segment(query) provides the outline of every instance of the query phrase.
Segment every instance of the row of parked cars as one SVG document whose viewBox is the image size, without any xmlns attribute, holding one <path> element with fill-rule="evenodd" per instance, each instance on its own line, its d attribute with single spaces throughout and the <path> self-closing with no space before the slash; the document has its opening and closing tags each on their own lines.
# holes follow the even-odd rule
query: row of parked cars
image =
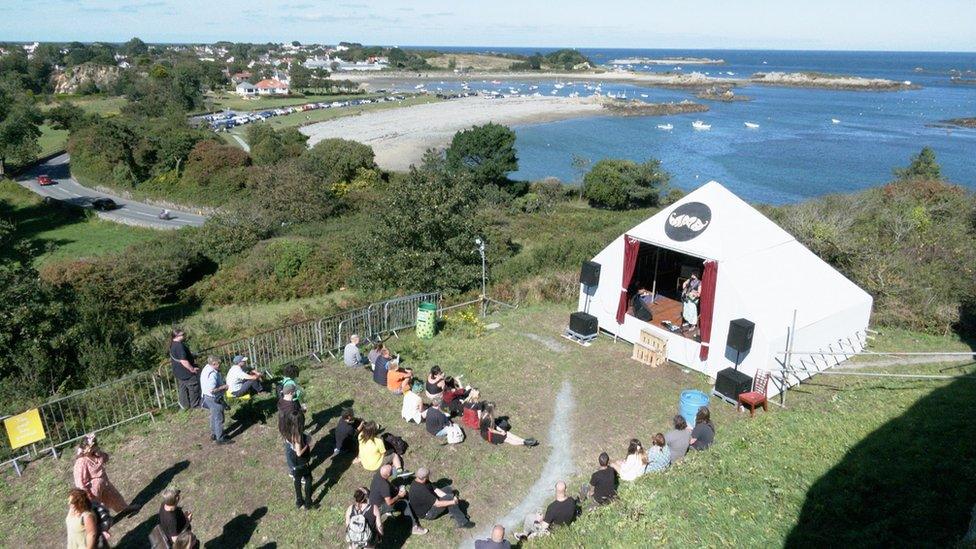
<svg viewBox="0 0 976 549">
<path fill-rule="evenodd" d="M 318 102 L 266 110 L 265 111 L 244 113 L 229 111 L 208 115 L 202 118 L 214 131 L 226 131 L 234 127 L 254 122 L 265 120 L 269 118 L 307 111 L 332 108 L 342 108 L 374 103 L 401 101 L 406 97 L 402 95 L 390 95 L 377 98 L 368 98 L 329 102 Z"/>
</svg>

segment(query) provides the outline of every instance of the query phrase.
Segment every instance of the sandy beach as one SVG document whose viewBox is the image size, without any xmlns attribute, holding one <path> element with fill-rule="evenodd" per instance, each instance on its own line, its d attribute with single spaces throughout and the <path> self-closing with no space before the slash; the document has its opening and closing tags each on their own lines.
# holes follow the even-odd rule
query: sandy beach
<svg viewBox="0 0 976 549">
<path fill-rule="evenodd" d="M 302 127 L 301 131 L 310 137 L 309 146 L 328 138 L 344 138 L 368 144 L 374 148 L 378 165 L 384 169 L 403 170 L 418 162 L 428 148 L 446 146 L 457 131 L 473 126 L 493 122 L 506 125 L 528 124 L 607 113 L 600 98 L 537 97 L 512 97 L 500 99 L 487 99 L 483 97 L 469 97 L 449 101 L 371 112 L 356 116 L 343 117 Z"/>
</svg>

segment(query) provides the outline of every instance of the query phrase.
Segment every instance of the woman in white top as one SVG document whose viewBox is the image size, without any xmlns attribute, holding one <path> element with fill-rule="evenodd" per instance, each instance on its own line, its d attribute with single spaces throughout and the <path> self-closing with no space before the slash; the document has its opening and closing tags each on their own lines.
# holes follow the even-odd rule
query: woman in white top
<svg viewBox="0 0 976 549">
<path fill-rule="evenodd" d="M 638 439 L 631 439 L 628 448 L 627 457 L 623 460 L 616 461 L 612 465 L 617 471 L 621 481 L 634 481 L 644 473 L 648 461 L 646 452 L 641 443 Z"/>
<path fill-rule="evenodd" d="M 419 380 L 414 382 L 412 389 L 404 392 L 401 413 L 402 418 L 407 421 L 419 424 L 423 421 L 421 415 L 423 404 L 423 400 L 419 393 L 423 390 L 423 383 Z"/>
</svg>

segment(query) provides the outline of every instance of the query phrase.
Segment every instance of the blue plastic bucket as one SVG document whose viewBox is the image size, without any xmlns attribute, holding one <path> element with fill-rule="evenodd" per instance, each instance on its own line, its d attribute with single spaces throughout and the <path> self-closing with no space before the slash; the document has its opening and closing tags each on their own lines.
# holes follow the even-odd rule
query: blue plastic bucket
<svg viewBox="0 0 976 549">
<path fill-rule="evenodd" d="M 697 413 L 700 408 L 708 405 L 709 401 L 708 395 L 701 391 L 697 390 L 686 390 L 681 392 L 679 399 L 679 414 L 684 417 L 689 426 L 694 426 Z"/>
</svg>

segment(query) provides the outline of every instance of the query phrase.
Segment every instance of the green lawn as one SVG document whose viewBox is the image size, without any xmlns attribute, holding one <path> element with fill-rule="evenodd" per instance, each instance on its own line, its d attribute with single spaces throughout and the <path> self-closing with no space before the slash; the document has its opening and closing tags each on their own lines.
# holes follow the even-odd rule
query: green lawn
<svg viewBox="0 0 976 549">
<path fill-rule="evenodd" d="M 131 245 L 146 241 L 156 235 L 156 230 L 126 226 L 100 219 L 90 213 L 51 207 L 44 204 L 39 196 L 8 180 L 2 180 L 0 184 L 0 214 L 13 220 L 17 225 L 17 235 L 29 239 L 44 250 L 35 261 L 38 265 L 57 260 L 97 256 L 122 251 Z"/>
<path fill-rule="evenodd" d="M 229 93 L 223 93 L 212 98 L 215 110 L 229 109 L 233 110 L 252 111 L 278 108 L 315 102 L 323 102 L 342 101 L 350 99 L 375 97 L 377 94 L 354 94 L 320 95 L 312 94 L 296 97 L 259 97 L 248 99 Z"/>
<path fill-rule="evenodd" d="M 105 116 L 118 114 L 123 106 L 127 103 L 127 98 L 116 96 L 104 96 L 100 95 L 92 96 L 59 95 L 54 97 L 54 101 L 50 103 L 41 103 L 39 106 L 43 112 L 57 106 L 59 102 L 70 102 L 84 109 L 86 112 L 98 114 Z"/>
<path fill-rule="evenodd" d="M 68 130 L 56 129 L 47 124 L 40 125 L 41 134 L 38 141 L 41 149 L 40 156 L 43 157 L 64 149 L 69 134 Z"/>
</svg>

